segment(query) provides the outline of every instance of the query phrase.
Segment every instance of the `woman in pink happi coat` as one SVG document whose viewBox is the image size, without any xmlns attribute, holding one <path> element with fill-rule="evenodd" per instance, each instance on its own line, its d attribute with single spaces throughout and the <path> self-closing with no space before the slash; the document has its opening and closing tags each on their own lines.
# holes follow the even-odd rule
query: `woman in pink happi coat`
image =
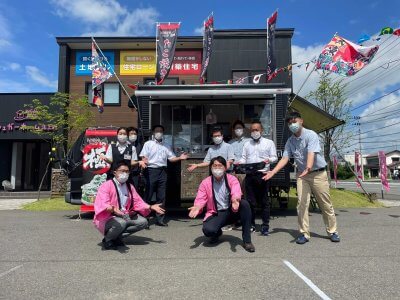
<svg viewBox="0 0 400 300">
<path fill-rule="evenodd" d="M 242 226 L 242 230 L 243 246 L 246 251 L 250 252 L 254 252 L 255 248 L 251 241 L 251 209 L 249 204 L 246 199 L 241 199 L 242 194 L 239 181 L 234 175 L 226 174 L 227 166 L 227 162 L 223 157 L 219 156 L 214 158 L 210 161 L 210 173 L 212 174 L 202 181 L 199 187 L 195 201 L 193 206 L 189 208 L 189 217 L 196 218 L 205 208 L 205 217 L 203 221 L 203 232 L 205 236 L 210 237 L 210 243 L 214 244 L 218 242 L 218 238 L 222 235 L 222 227 L 233 223 L 240 218 Z"/>
<path fill-rule="evenodd" d="M 114 178 L 103 183 L 99 188 L 94 204 L 95 214 L 93 222 L 96 227 L 104 236 L 102 243 L 105 250 L 116 249 L 117 246 L 124 246 L 122 238 L 148 227 L 148 223 L 146 217 L 152 210 L 159 214 L 164 214 L 165 210 L 158 204 L 152 205 L 145 203 L 136 191 L 133 185 L 126 183 L 128 179 L 130 170 L 128 163 L 122 162 L 117 164 L 114 170 Z"/>
</svg>

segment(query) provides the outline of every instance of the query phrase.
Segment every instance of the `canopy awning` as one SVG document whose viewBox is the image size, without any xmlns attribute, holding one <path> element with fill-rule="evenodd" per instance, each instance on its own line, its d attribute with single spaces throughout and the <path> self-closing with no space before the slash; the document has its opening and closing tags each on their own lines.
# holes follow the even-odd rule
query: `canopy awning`
<svg viewBox="0 0 400 300">
<path fill-rule="evenodd" d="M 187 99 L 200 97 L 202 98 L 211 97 L 209 98 L 218 97 L 262 97 L 280 94 L 289 94 L 292 92 L 290 88 L 264 85 L 244 85 L 211 84 L 207 85 L 177 85 L 163 86 L 165 85 L 157 86 L 139 86 L 135 92 L 135 96 L 140 97 L 150 97 L 160 99 L 172 99 L 187 98 Z"/>
<path fill-rule="evenodd" d="M 292 111 L 296 111 L 300 113 L 304 121 L 304 126 L 318 133 L 325 131 L 343 124 L 346 122 L 336 118 L 299 96 L 291 95 L 294 99 L 287 110 Z"/>
</svg>

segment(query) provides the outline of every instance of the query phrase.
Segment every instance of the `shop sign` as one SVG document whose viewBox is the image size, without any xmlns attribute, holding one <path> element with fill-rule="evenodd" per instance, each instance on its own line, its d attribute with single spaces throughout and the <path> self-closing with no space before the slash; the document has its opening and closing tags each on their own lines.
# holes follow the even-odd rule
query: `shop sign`
<svg viewBox="0 0 400 300">
<path fill-rule="evenodd" d="M 14 122 L 10 122 L 5 125 L 0 125 L 0 131 L 6 133 L 6 132 L 21 131 L 25 132 L 29 129 L 40 130 L 48 132 L 52 132 L 56 130 L 56 126 L 49 124 L 50 125 L 40 124 L 27 124 L 26 121 L 33 121 L 37 120 L 37 111 L 34 109 L 29 109 L 25 110 L 20 110 L 16 111 L 14 118 Z"/>
<path fill-rule="evenodd" d="M 155 51 L 151 50 L 147 50 L 143 51 L 120 51 L 120 75 L 155 75 L 156 69 L 156 61 L 155 57 L 156 55 Z"/>
<path fill-rule="evenodd" d="M 78 76 L 91 76 L 92 74 L 92 55 L 91 51 L 76 51 L 75 70 L 75 75 Z M 103 51 L 103 52 L 107 59 L 109 63 L 108 65 L 106 62 L 107 68 L 108 70 L 112 72 L 112 71 L 110 67 L 110 64 L 114 70 L 114 51 Z M 101 55 L 99 55 L 100 60 L 104 60 L 104 57 Z"/>
<path fill-rule="evenodd" d="M 170 75 L 200 75 L 201 69 L 201 51 L 176 51 L 170 73 Z"/>
</svg>

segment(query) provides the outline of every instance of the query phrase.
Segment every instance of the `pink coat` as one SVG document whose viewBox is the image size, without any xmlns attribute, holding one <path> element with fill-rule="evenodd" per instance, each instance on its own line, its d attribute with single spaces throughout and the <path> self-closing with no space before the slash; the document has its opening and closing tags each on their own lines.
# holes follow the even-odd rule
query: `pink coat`
<svg viewBox="0 0 400 300">
<path fill-rule="evenodd" d="M 209 217 L 217 212 L 214 201 L 213 197 L 212 186 L 212 176 L 209 176 L 202 181 L 199 187 L 194 203 L 194 205 L 202 208 L 206 207 L 206 212 L 205 217 L 203 221 Z M 238 180 L 234 175 L 227 174 L 227 179 L 231 192 L 231 199 L 237 199 L 240 201 L 242 194 L 241 188 Z"/>
<path fill-rule="evenodd" d="M 99 187 L 96 198 L 94 204 L 95 215 L 94 216 L 93 222 L 96 228 L 103 234 L 105 233 L 105 225 L 108 220 L 114 217 L 107 209 L 112 206 L 117 207 L 119 206 L 117 193 L 116 189 L 112 180 L 108 180 Z M 151 211 L 148 204 L 144 202 L 135 189 L 133 185 L 130 185 L 132 193 L 132 196 L 128 198 L 126 205 L 127 208 L 130 208 L 129 213 L 136 212 L 143 216 L 147 216 Z M 131 209 L 130 207 L 133 200 L 133 206 Z"/>
</svg>

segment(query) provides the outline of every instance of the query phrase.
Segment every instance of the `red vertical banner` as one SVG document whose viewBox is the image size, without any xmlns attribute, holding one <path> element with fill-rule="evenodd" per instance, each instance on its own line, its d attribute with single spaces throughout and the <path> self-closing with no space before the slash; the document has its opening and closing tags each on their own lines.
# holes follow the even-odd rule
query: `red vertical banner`
<svg viewBox="0 0 400 300">
<path fill-rule="evenodd" d="M 359 151 L 358 153 L 356 150 L 355 155 L 355 172 L 357 176 L 358 180 L 356 179 L 357 186 L 360 186 L 360 184 L 359 182 L 363 180 L 362 171 L 362 158 Z"/>
<path fill-rule="evenodd" d="M 271 80 L 277 75 L 273 73 L 276 68 L 275 55 L 274 56 L 275 46 L 275 31 L 277 19 L 277 11 L 275 11 L 270 18 L 267 19 L 267 81 Z"/>
<path fill-rule="evenodd" d="M 384 151 L 378 151 L 379 164 L 380 168 L 380 177 L 383 188 L 385 188 L 386 192 L 389 192 L 390 190 L 389 181 L 388 183 L 387 176 L 387 169 L 386 160 L 386 156 Z"/>
<path fill-rule="evenodd" d="M 166 23 L 164 24 L 157 24 L 157 49 L 156 72 L 156 81 L 157 85 L 162 84 L 165 79 L 168 75 L 170 71 L 173 62 L 178 34 L 178 31 L 180 27 L 180 23 Z"/>
<path fill-rule="evenodd" d="M 200 76 L 200 83 L 204 83 L 205 81 L 205 74 L 207 70 L 212 52 L 212 48 L 214 31 L 214 19 L 212 14 L 204 23 L 203 43 L 203 47 L 202 64 Z"/>
<path fill-rule="evenodd" d="M 337 173 L 338 163 L 336 155 L 334 157 L 333 155 L 334 170 L 333 169 L 334 173 L 334 175 L 335 187 L 338 181 L 337 178 Z"/>
</svg>

